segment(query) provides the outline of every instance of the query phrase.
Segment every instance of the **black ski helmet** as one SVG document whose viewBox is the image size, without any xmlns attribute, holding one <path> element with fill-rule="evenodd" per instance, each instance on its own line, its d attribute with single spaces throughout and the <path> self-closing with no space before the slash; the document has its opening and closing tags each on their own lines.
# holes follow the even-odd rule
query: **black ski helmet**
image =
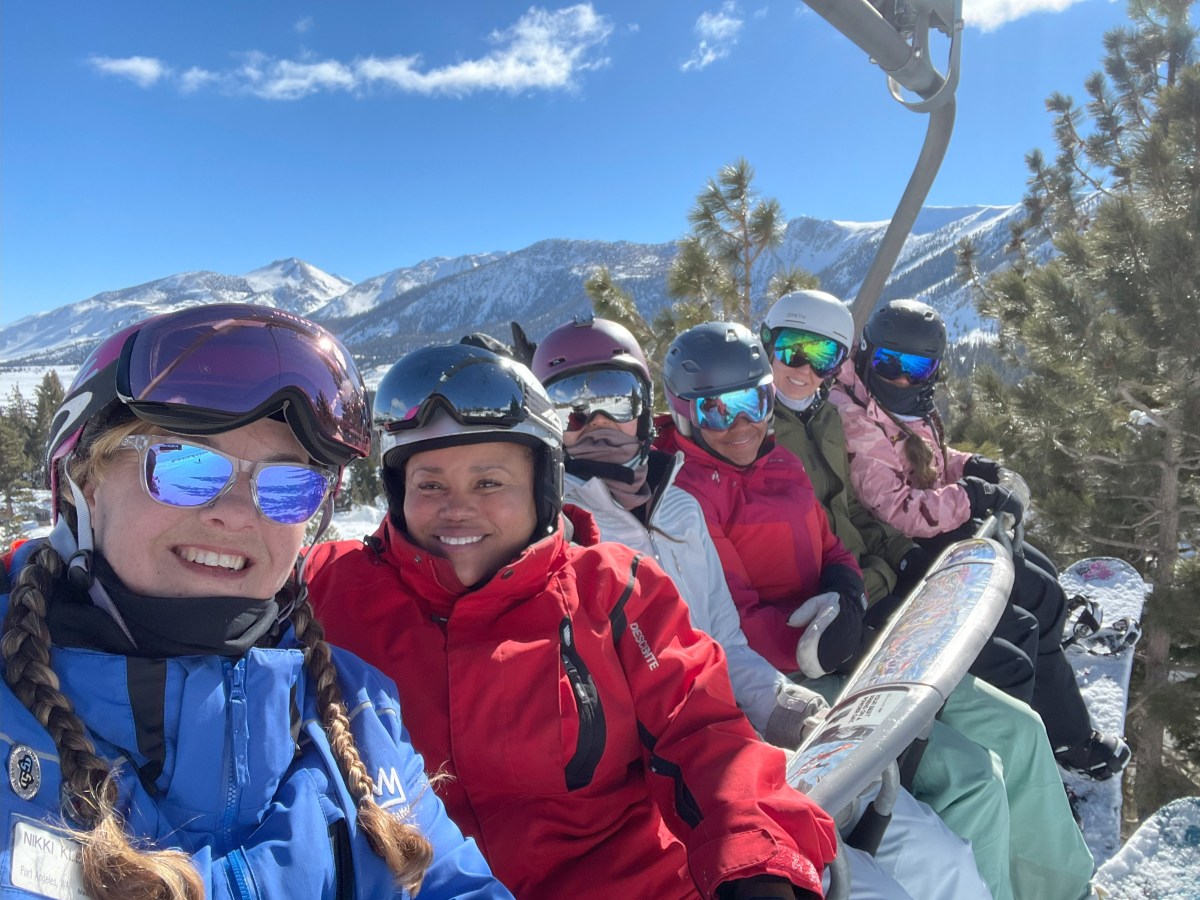
<svg viewBox="0 0 1200 900">
<path fill-rule="evenodd" d="M 947 337 L 944 323 L 934 307 L 914 299 L 897 299 L 889 302 L 875 311 L 864 327 L 854 360 L 855 371 L 878 402 L 891 412 L 900 415 L 925 415 L 933 409 L 933 392 L 940 373 L 940 368 L 928 381 L 907 386 L 898 385 L 880 377 L 871 367 L 871 360 L 879 348 L 941 360 L 945 354 Z"/>
<path fill-rule="evenodd" d="M 391 512 L 398 523 L 403 524 L 404 464 L 412 454 L 441 447 L 491 441 L 510 441 L 531 447 L 535 452 L 535 501 L 538 518 L 534 541 L 555 531 L 562 506 L 563 455 L 561 423 L 542 385 L 522 363 L 472 345 L 454 344 L 416 349 L 397 361 L 382 378 L 373 403 L 373 423 L 378 433 L 385 488 Z"/>
<path fill-rule="evenodd" d="M 889 302 L 875 311 L 864 327 L 860 350 L 868 345 L 939 359 L 944 355 L 947 341 L 945 325 L 935 309 L 927 304 L 914 299 L 897 299 Z"/>
</svg>

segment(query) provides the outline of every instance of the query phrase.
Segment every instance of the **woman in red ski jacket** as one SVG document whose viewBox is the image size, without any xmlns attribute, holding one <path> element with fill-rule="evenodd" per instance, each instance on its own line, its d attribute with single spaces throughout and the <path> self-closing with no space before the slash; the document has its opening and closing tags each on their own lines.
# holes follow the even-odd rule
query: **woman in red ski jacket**
<svg viewBox="0 0 1200 900">
<path fill-rule="evenodd" d="M 312 597 L 331 639 L 357 652 L 396 679 L 410 735 L 431 769 L 447 774 L 435 787 L 463 832 L 474 837 L 497 875 L 519 897 L 787 898 L 820 896 L 822 869 L 835 853 L 834 825 L 826 814 L 784 782 L 784 754 L 760 741 L 735 704 L 722 651 L 709 637 L 692 629 L 678 591 L 656 563 L 621 545 L 602 543 L 588 514 L 561 506 L 561 423 L 541 387 L 524 366 L 473 346 L 455 345 L 415 351 L 399 361 L 382 381 L 375 400 L 390 513 L 368 540 L 319 546 L 308 559 Z"/>
<path fill-rule="evenodd" d="M 659 418 L 656 447 L 685 455 L 676 483 L 700 502 L 750 646 L 783 672 L 817 678 L 838 668 L 855 654 L 861 642 L 865 595 L 861 572 L 854 557 L 834 535 L 799 457 L 775 445 L 769 431 L 773 392 L 771 368 L 756 338 L 743 325 L 716 321 L 691 328 L 674 339 L 664 364 L 664 384 L 672 415 Z"/>
</svg>

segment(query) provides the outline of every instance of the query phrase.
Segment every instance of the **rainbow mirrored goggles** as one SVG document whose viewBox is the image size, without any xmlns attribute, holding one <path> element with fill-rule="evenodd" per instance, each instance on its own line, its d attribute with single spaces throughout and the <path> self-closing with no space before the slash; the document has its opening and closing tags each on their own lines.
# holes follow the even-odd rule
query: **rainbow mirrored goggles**
<svg viewBox="0 0 1200 900">
<path fill-rule="evenodd" d="M 738 416 L 744 416 L 752 423 L 760 423 L 770 415 L 773 407 L 773 388 L 766 384 L 699 398 L 689 401 L 693 423 L 703 429 L 725 431 L 732 427 Z"/>
<path fill-rule="evenodd" d="M 138 450 L 141 464 L 139 468 L 141 483 L 147 494 L 158 503 L 174 508 L 195 508 L 212 504 L 233 486 L 240 472 L 249 471 L 253 499 L 258 512 L 267 519 L 278 524 L 291 525 L 305 523 L 315 515 L 334 483 L 334 474 L 326 469 L 299 463 L 272 461 L 247 461 L 203 445 L 190 443 L 175 437 L 148 435 L 133 435 L 121 440 L 119 448 Z"/>
<path fill-rule="evenodd" d="M 802 329 L 782 328 L 775 330 L 773 339 L 769 344 L 772 348 L 774 357 L 786 366 L 792 368 L 799 368 L 808 364 L 817 376 L 823 378 L 833 373 L 846 358 L 848 351 L 847 347 L 834 339 Z"/>
<path fill-rule="evenodd" d="M 893 381 L 905 375 L 913 385 L 925 383 L 933 379 L 939 368 L 940 358 L 900 352 L 884 348 L 876 348 L 870 360 L 871 369 L 886 380 Z"/>
</svg>

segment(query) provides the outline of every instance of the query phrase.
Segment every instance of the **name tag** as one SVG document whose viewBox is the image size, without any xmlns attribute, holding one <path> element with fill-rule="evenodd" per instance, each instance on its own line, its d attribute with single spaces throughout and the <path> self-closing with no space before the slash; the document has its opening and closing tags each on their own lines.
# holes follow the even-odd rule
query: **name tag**
<svg viewBox="0 0 1200 900">
<path fill-rule="evenodd" d="M 80 844 L 59 832 L 40 826 L 29 820 L 14 816 L 11 850 L 11 877 L 13 886 L 53 900 L 87 900 L 82 873 Z"/>
</svg>

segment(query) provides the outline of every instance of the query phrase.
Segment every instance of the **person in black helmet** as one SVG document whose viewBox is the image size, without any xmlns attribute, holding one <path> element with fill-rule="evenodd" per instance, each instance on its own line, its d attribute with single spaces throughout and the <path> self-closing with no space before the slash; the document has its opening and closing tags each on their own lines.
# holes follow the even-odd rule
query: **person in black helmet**
<svg viewBox="0 0 1200 900">
<path fill-rule="evenodd" d="M 616 543 L 605 543 L 589 514 L 563 505 L 563 425 L 546 392 L 525 366 L 473 343 L 422 348 L 401 358 L 382 379 L 373 404 L 390 513 L 369 539 L 322 545 L 309 558 L 312 595 L 330 636 L 374 661 L 397 681 L 408 729 L 431 769 L 446 771 L 434 786 L 462 830 L 476 839 L 497 876 L 519 896 L 593 898 L 811 898 L 821 895 L 820 874 L 835 852 L 834 823 L 811 800 L 785 784 L 785 755 L 759 740 L 734 701 L 724 656 L 712 639 L 693 628 L 677 588 L 654 560 Z"/>
<path fill-rule="evenodd" d="M 994 512 L 1008 512 L 1019 518 L 1023 512 L 1019 500 L 1000 483 L 1000 464 L 992 459 L 955 450 L 946 443 L 944 429 L 934 405 L 934 394 L 946 348 L 946 328 L 934 308 L 915 300 L 893 300 L 875 312 L 866 325 L 853 357 L 853 367 L 843 367 L 829 397 L 843 420 L 854 492 L 875 516 L 934 552 L 975 529 L 974 522 Z M 1096 779 L 1103 780 L 1125 768 L 1131 753 L 1122 738 L 1096 731 L 1060 643 L 1068 606 L 1051 560 L 1026 543 L 1016 562 L 1012 603 L 1036 617 L 1038 636 L 1032 694 L 1020 697 L 1041 714 L 1060 765 Z M 996 686 L 1011 689 L 999 679 Z"/>
<path fill-rule="evenodd" d="M 1076 898 L 1085 894 L 1095 865 L 1081 834 L 1073 825 L 1067 796 L 1057 788 L 1062 778 L 1039 715 L 1024 703 L 968 673 L 948 697 L 938 717 L 913 785 L 919 796 L 971 841 L 977 860 L 996 897 L 1035 898 Z M 852 312 L 838 298 L 819 290 L 800 290 L 783 295 L 768 309 L 760 330 L 775 378 L 776 400 L 773 421 L 776 442 L 799 456 L 835 532 L 857 558 L 863 570 L 870 605 L 865 620 L 872 627 L 883 627 L 927 571 L 933 558 L 909 538 L 873 516 L 854 493 L 842 422 L 827 395 L 854 342 Z M 971 671 L 989 671 L 1009 684 L 1022 680 L 1032 687 L 1038 633 L 1036 617 L 1009 602 L 998 630 L 1013 637 L 1009 618 L 1021 623 L 1017 633 L 1031 637 L 1028 647 L 1019 648 L 995 633 Z M 970 785 L 975 794 L 980 764 L 1002 783 L 1009 810 L 1008 841 L 999 846 L 985 838 L 1004 826 L 996 814 L 982 821 L 956 795 L 955 786 Z M 932 756 L 955 751 L 954 759 L 926 770 Z"/>
</svg>

